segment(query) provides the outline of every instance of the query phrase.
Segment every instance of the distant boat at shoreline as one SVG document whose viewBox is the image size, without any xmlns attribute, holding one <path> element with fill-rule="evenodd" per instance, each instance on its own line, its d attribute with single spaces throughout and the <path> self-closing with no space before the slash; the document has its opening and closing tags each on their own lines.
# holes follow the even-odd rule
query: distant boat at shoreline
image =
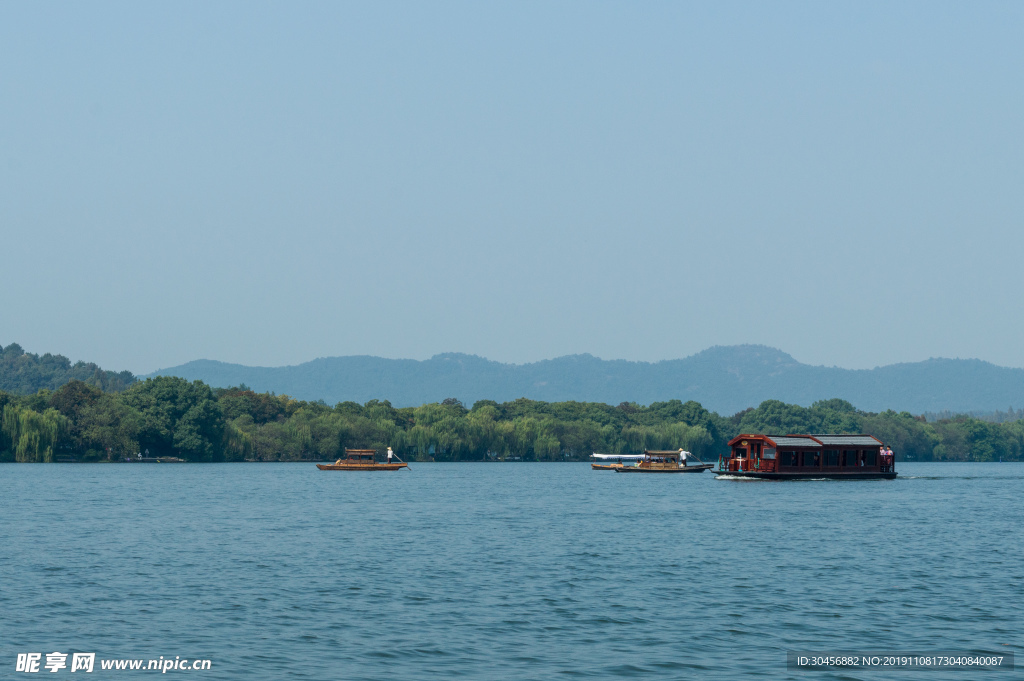
<svg viewBox="0 0 1024 681">
<path fill-rule="evenodd" d="M 123 462 L 130 463 L 187 463 L 187 460 L 181 458 L 172 456 L 154 457 L 144 457 L 140 456 L 135 458 L 126 458 Z"/>
</svg>

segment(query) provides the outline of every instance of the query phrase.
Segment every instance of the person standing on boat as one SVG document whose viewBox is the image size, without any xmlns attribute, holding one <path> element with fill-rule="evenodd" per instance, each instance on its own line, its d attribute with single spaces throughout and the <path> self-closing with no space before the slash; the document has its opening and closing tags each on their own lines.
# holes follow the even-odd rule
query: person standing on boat
<svg viewBox="0 0 1024 681">
<path fill-rule="evenodd" d="M 680 464 L 683 468 L 687 466 L 687 458 L 689 453 L 681 448 L 680 451 Z"/>
<path fill-rule="evenodd" d="M 391 447 L 388 447 L 387 456 L 387 463 L 390 464 L 392 463 L 393 452 Z"/>
</svg>

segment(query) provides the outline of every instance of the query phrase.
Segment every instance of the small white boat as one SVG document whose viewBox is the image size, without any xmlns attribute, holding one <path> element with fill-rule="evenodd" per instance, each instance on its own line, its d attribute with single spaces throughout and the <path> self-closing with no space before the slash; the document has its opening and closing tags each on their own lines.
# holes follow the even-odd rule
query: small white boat
<svg viewBox="0 0 1024 681">
<path fill-rule="evenodd" d="M 592 469 L 597 470 L 614 470 L 628 466 L 635 466 L 644 458 L 645 454 L 607 454 L 593 453 L 592 458 L 602 463 L 592 463 Z"/>
</svg>

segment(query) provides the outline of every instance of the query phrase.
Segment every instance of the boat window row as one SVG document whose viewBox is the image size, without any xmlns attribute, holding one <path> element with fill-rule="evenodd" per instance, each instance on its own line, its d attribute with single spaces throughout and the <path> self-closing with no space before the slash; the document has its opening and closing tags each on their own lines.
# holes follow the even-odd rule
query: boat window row
<svg viewBox="0 0 1024 681">
<path fill-rule="evenodd" d="M 782 451 L 779 456 L 781 466 L 790 467 L 807 467 L 811 468 L 832 467 L 877 466 L 878 451 L 874 449 L 869 450 L 824 450 L 820 452 L 814 452 Z"/>
</svg>

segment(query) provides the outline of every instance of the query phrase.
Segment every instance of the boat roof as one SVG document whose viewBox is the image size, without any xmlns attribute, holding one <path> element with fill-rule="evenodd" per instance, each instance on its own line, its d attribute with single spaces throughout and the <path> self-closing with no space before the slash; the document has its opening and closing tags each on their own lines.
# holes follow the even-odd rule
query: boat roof
<svg viewBox="0 0 1024 681">
<path fill-rule="evenodd" d="M 743 434 L 734 438 L 728 443 L 730 447 L 745 439 L 756 439 L 765 440 L 779 448 L 788 447 L 820 448 L 824 446 L 865 446 L 870 447 L 881 446 L 882 442 L 873 436 L 865 434 L 816 434 L 812 435 L 804 434 L 771 435 L 753 434 Z"/>
<path fill-rule="evenodd" d="M 352 449 L 346 448 L 345 451 L 348 454 L 375 454 L 377 450 L 371 449 Z"/>
<path fill-rule="evenodd" d="M 775 443 L 776 447 L 809 447 L 818 448 L 822 446 L 822 442 L 810 436 L 793 435 L 781 436 L 772 435 L 767 437 Z"/>
<path fill-rule="evenodd" d="M 883 443 L 876 438 L 870 435 L 860 434 L 855 435 L 851 434 L 830 435 L 820 434 L 812 436 L 824 445 L 843 445 L 866 446 L 879 446 Z"/>
</svg>

